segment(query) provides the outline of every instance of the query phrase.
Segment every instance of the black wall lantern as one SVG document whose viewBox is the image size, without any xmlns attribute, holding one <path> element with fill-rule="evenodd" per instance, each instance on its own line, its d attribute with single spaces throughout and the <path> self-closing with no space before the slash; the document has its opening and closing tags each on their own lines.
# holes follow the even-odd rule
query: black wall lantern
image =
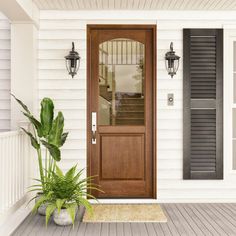
<svg viewBox="0 0 236 236">
<path fill-rule="evenodd" d="M 179 67 L 179 61 L 180 57 L 174 53 L 176 52 L 174 51 L 173 50 L 173 42 L 171 42 L 170 45 L 170 51 L 168 51 L 165 55 L 166 69 L 168 73 L 171 77 L 172 79 L 175 74 L 176 76 L 176 73 Z"/>
<path fill-rule="evenodd" d="M 80 57 L 77 51 L 73 50 L 76 48 L 74 46 L 74 42 L 72 42 L 72 49 L 66 57 L 65 55 L 66 62 L 66 66 L 69 73 L 72 77 L 73 79 L 74 75 L 76 75 L 80 65 Z"/>
</svg>

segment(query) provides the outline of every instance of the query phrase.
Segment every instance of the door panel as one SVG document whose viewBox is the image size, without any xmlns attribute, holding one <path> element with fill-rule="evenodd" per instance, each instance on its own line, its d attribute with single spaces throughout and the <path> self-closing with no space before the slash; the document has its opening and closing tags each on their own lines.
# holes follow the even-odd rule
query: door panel
<svg viewBox="0 0 236 236">
<path fill-rule="evenodd" d="M 155 46 L 154 38 L 155 30 L 153 26 L 149 27 L 125 26 L 90 26 L 88 30 L 88 169 L 89 175 L 96 175 L 94 182 L 100 185 L 104 193 L 92 192 L 98 197 L 153 197 L 155 194 L 155 156 L 154 152 L 155 146 L 155 92 L 154 69 L 155 56 L 154 52 Z M 91 115 L 92 111 L 97 113 L 97 120 L 93 127 Z M 91 129 L 96 130 L 96 133 L 91 131 Z"/>
<path fill-rule="evenodd" d="M 119 134 L 120 135 L 108 134 L 104 134 L 106 135 L 100 134 L 100 146 L 101 172 L 100 176 L 102 181 L 105 180 L 131 180 L 144 179 L 144 168 L 145 164 L 144 155 L 144 134 L 131 135 Z M 135 166 L 135 168 L 131 167 Z"/>
</svg>

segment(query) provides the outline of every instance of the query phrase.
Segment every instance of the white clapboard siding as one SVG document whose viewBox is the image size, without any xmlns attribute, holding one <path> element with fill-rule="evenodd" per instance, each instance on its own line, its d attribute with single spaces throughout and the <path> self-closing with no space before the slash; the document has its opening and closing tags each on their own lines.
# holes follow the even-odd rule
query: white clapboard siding
<svg viewBox="0 0 236 236">
<path fill-rule="evenodd" d="M 208 21 L 199 20 L 171 21 L 157 21 L 157 195 L 159 201 L 172 201 L 174 198 L 177 201 L 182 201 L 198 199 L 207 201 L 210 199 L 233 199 L 236 195 L 235 181 L 225 173 L 225 179 L 214 181 L 194 180 L 189 181 L 183 180 L 183 90 L 183 41 L 182 28 L 199 28 L 222 27 L 223 22 L 212 19 Z M 68 141 L 62 149 L 62 161 L 59 165 L 65 170 L 69 169 L 73 164 L 78 163 L 80 169 L 86 166 L 86 89 L 86 20 L 80 20 L 78 15 L 63 12 L 59 17 L 58 12 L 50 12 L 49 16 L 44 12 L 41 16 L 39 35 L 38 66 L 38 87 L 39 101 L 44 97 L 50 97 L 54 99 L 56 111 L 63 111 L 65 118 L 65 128 L 69 133 Z M 65 68 L 64 56 L 68 54 L 73 40 L 75 42 L 75 46 L 81 57 L 81 67 L 74 79 L 69 76 Z M 171 79 L 166 72 L 164 56 L 167 50 L 169 50 L 170 42 L 174 42 L 174 49 L 180 57 L 180 66 L 176 76 Z M 174 106 L 168 106 L 167 101 L 167 93 L 174 93 Z M 113 21 L 103 19 L 102 23 L 110 24 Z M 5 76 L 0 74 L 0 78 Z"/>
<path fill-rule="evenodd" d="M 39 34 L 38 61 L 38 97 L 39 101 L 45 97 L 49 97 L 54 100 L 55 112 L 62 111 L 65 118 L 65 131 L 69 132 L 68 138 L 65 144 L 62 148 L 62 161 L 58 164 L 64 172 L 74 165 L 78 163 L 78 168 L 82 169 L 86 167 L 86 23 L 79 20 L 72 21 L 56 20 L 41 20 Z M 72 40 L 75 44 L 75 48 L 79 53 L 81 57 L 80 69 L 79 69 L 78 75 L 76 75 L 73 80 L 66 70 L 64 57 L 68 54 L 72 46 Z M 40 109 L 40 103 L 37 108 Z"/>
<path fill-rule="evenodd" d="M 8 20 L 0 11 L 0 132 L 4 131 L 8 131 L 10 128 L 10 25 Z"/>
</svg>

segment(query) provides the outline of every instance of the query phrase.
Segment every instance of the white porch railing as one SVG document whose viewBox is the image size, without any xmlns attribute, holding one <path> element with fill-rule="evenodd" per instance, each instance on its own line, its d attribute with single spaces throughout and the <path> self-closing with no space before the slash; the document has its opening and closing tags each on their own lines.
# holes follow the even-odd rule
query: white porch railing
<svg viewBox="0 0 236 236">
<path fill-rule="evenodd" d="M 28 138 L 22 131 L 11 131 L 9 132 L 0 133 L 0 220 L 3 220 L 4 216 L 15 211 L 22 203 L 27 191 L 27 187 L 29 186 L 30 182 L 30 168 L 31 170 L 30 161 L 30 144 Z"/>
</svg>

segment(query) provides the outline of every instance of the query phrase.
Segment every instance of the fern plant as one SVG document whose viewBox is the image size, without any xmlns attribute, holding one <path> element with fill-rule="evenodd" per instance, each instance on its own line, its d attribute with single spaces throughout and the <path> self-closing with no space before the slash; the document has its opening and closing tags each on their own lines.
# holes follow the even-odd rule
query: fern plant
<svg viewBox="0 0 236 236">
<path fill-rule="evenodd" d="M 46 226 L 54 210 L 57 210 L 60 215 L 61 208 L 66 209 L 71 218 L 73 225 L 74 223 L 75 217 L 78 206 L 84 206 L 89 213 L 92 214 L 92 209 L 91 205 L 87 199 L 88 198 L 97 199 L 92 195 L 87 192 L 91 190 L 101 191 L 97 185 L 91 183 L 93 177 L 82 178 L 83 169 L 77 172 L 77 165 L 73 166 L 65 175 L 62 171 L 56 164 L 55 172 L 52 172 L 51 177 L 46 184 L 48 188 L 48 192 L 42 195 L 38 202 L 37 201 L 33 209 L 33 212 L 37 212 L 37 209 L 43 204 L 47 203 L 46 214 Z"/>
</svg>

